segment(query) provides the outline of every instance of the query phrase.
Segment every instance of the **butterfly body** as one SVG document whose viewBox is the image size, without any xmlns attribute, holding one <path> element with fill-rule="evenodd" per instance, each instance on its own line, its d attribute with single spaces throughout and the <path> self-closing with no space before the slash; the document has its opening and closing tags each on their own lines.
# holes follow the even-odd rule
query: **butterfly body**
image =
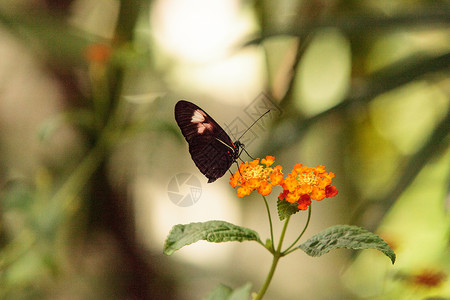
<svg viewBox="0 0 450 300">
<path fill-rule="evenodd" d="M 208 179 L 208 184 L 223 176 L 234 162 L 239 158 L 241 148 L 243 148 L 243 144 L 238 141 L 233 143 L 228 135 L 218 124 L 214 119 L 209 116 L 206 112 L 196 105 L 184 100 L 180 100 L 175 106 L 175 118 L 177 123 L 180 128 L 182 133 L 189 145 L 189 151 L 194 162 L 199 169 Z"/>
</svg>

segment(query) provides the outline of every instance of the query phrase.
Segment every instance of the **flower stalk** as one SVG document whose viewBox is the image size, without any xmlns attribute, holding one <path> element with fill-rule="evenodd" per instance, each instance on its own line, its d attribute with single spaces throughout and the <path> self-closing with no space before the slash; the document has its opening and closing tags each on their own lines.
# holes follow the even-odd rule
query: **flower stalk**
<svg viewBox="0 0 450 300">
<path fill-rule="evenodd" d="M 298 248 L 292 249 L 300 239 L 302 237 L 306 230 L 309 225 L 310 220 L 311 216 L 311 206 L 309 206 L 308 210 L 308 214 L 306 223 L 304 228 L 300 234 L 294 242 L 286 249 L 282 252 L 283 256 L 293 252 L 294 251 Z"/>
<path fill-rule="evenodd" d="M 269 286 L 274 274 L 279 260 L 283 255 L 281 251 L 282 246 L 285 235 L 290 218 L 290 217 L 291 216 L 287 217 L 284 223 L 279 242 L 277 248 L 273 254 L 273 258 L 271 267 L 264 283 L 261 289 L 258 293 L 254 300 L 258 300 L 262 299 L 266 292 Z"/>
<path fill-rule="evenodd" d="M 333 197 L 338 193 L 337 189 L 332 185 L 332 179 L 335 175 L 331 172 L 325 172 L 325 167 L 317 164 L 316 168 L 307 167 L 300 164 L 295 165 L 291 173 L 285 178 L 283 178 L 282 167 L 278 165 L 272 168 L 275 159 L 272 155 L 265 158 L 241 163 L 237 171 L 230 176 L 230 184 L 233 188 L 237 187 L 237 196 L 242 197 L 248 195 L 255 190 L 262 195 L 267 212 L 270 230 L 270 244 L 268 242 L 263 246 L 272 253 L 273 258 L 271 267 L 264 283 L 254 300 L 262 299 L 266 292 L 271 282 L 280 258 L 298 249 L 294 248 L 305 232 L 309 224 L 311 216 L 311 206 L 312 200 L 320 201 L 326 198 Z M 284 189 L 278 196 L 279 201 L 285 201 L 293 205 L 288 204 L 288 213 L 283 213 L 280 218 L 285 220 L 278 244 L 275 250 L 275 245 L 272 220 L 268 202 L 266 198 L 278 184 Z M 282 247 L 288 225 L 291 215 L 302 210 L 308 210 L 307 220 L 305 226 L 295 241 L 282 252 Z"/>
<path fill-rule="evenodd" d="M 271 241 L 271 248 L 268 250 L 271 251 L 273 253 L 275 251 L 274 246 L 274 240 L 273 229 L 273 225 L 271 217 L 270 211 L 267 200 L 265 196 L 262 196 L 265 204 L 268 216 L 269 222 L 270 231 Z"/>
</svg>

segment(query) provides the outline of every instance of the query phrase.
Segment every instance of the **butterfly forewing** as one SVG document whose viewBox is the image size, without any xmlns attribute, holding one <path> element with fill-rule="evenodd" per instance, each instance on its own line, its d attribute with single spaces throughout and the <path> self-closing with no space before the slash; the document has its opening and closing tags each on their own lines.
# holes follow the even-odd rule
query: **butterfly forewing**
<svg viewBox="0 0 450 300">
<path fill-rule="evenodd" d="M 188 101 L 180 100 L 175 107 L 175 119 L 189 145 L 189 151 L 194 162 L 201 172 L 209 179 L 208 182 L 212 182 L 224 175 L 231 165 L 236 159 L 236 154 L 239 150 L 233 143 L 225 131 L 204 111 L 196 105 Z"/>
</svg>

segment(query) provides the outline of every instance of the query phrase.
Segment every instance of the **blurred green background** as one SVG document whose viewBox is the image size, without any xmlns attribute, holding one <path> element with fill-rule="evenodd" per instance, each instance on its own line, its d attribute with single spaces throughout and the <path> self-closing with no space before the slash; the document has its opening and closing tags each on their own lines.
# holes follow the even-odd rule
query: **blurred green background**
<svg viewBox="0 0 450 300">
<path fill-rule="evenodd" d="M 245 120 L 245 108 L 262 94 L 271 99 L 283 112 L 269 127 L 254 129 L 258 139 L 246 148 L 254 156 L 274 155 L 287 174 L 297 162 L 309 166 L 321 164 L 336 174 L 337 197 L 314 203 L 312 219 L 306 238 L 335 223 L 360 225 L 381 235 L 397 251 L 396 265 L 374 250 L 358 252 L 339 250 L 316 259 L 297 251 L 280 262 L 266 299 L 450 299 L 449 209 L 450 205 L 450 107 L 450 1 L 426 0 L 309 1 L 167 0 L 154 1 L 72 0 L 0 0 L 0 299 L 203 299 L 219 282 L 236 288 L 249 281 L 257 292 L 269 269 L 271 257 L 257 243 L 197 244 L 189 246 L 166 258 L 162 253 L 164 238 L 175 224 L 220 219 L 257 230 L 264 240 L 269 234 L 263 201 L 255 195 L 241 199 L 228 184 L 228 174 L 211 185 L 194 166 L 173 116 L 174 104 L 182 98 L 199 104 L 223 126 L 238 118 Z M 168 197 L 168 182 L 179 173 L 194 174 L 202 183 L 201 199 L 193 206 L 177 207 Z M 296 238 L 307 216 L 299 213 L 293 216 L 287 240 Z M 276 215 L 276 191 L 269 198 L 274 219 Z M 275 231 L 280 232 L 279 221 L 275 219 Z"/>
</svg>

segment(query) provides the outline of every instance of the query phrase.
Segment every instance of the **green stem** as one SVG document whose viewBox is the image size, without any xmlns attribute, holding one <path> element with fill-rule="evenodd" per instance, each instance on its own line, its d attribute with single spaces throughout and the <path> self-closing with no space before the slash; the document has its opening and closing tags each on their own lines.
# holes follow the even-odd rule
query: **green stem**
<svg viewBox="0 0 450 300">
<path fill-rule="evenodd" d="M 298 242 L 305 232 L 309 224 L 311 216 L 311 205 L 309 205 L 308 212 L 307 220 L 305 226 L 303 230 L 294 242 L 286 249 L 282 252 L 282 256 L 284 256 L 296 250 L 297 250 L 297 248 L 290 250 L 293 246 L 294 247 L 297 242 Z"/>
<path fill-rule="evenodd" d="M 296 250 L 296 249 L 291 250 L 293 251 L 288 251 L 293 247 L 294 247 L 297 242 L 298 242 L 305 232 L 309 224 L 311 216 L 311 204 L 308 209 L 308 214 L 306 223 L 304 228 L 300 234 L 294 242 L 286 249 L 282 252 L 283 257 L 284 256 Z"/>
<path fill-rule="evenodd" d="M 110 99 L 108 82 L 106 74 L 107 70 L 107 66 L 104 64 L 96 63 L 92 63 L 89 67 L 89 71 L 91 79 L 92 91 L 92 103 L 94 113 L 95 125 L 97 130 L 101 130 L 105 124 L 107 120 L 108 111 L 110 103 Z"/>
<path fill-rule="evenodd" d="M 280 253 L 275 253 L 273 259 L 271 267 L 266 279 L 266 280 L 263 286 L 259 292 L 254 300 L 258 300 L 262 299 L 264 295 L 268 288 L 272 278 L 273 278 L 274 273 L 279 260 L 281 258 Z"/>
<path fill-rule="evenodd" d="M 56 206 L 61 205 L 65 208 L 62 210 L 71 210 L 73 204 L 72 202 L 77 198 L 78 194 L 85 186 L 104 158 L 107 150 L 107 138 L 105 131 L 94 148 L 92 148 L 83 160 L 71 174 L 64 183 L 53 196 L 51 201 Z"/>
<path fill-rule="evenodd" d="M 286 231 L 290 218 L 290 216 L 288 216 L 285 221 L 281 234 L 279 242 L 276 250 L 273 254 L 273 259 L 271 267 L 269 272 L 263 285 L 261 289 L 254 300 L 258 300 L 262 299 L 266 292 L 269 286 L 272 279 L 279 260 L 283 255 L 281 254 L 281 250 Z"/>
<path fill-rule="evenodd" d="M 275 250 L 274 247 L 274 243 L 273 230 L 273 226 L 271 218 L 271 216 L 269 208 L 268 203 L 265 196 L 261 196 L 263 197 L 267 212 L 269 221 L 270 228 L 271 244 L 271 251 L 273 254 Z"/>
<path fill-rule="evenodd" d="M 285 221 L 281 234 L 279 243 L 277 248 L 276 253 L 281 253 L 281 249 L 286 232 L 287 227 L 290 219 L 290 216 L 288 216 Z"/>
</svg>

